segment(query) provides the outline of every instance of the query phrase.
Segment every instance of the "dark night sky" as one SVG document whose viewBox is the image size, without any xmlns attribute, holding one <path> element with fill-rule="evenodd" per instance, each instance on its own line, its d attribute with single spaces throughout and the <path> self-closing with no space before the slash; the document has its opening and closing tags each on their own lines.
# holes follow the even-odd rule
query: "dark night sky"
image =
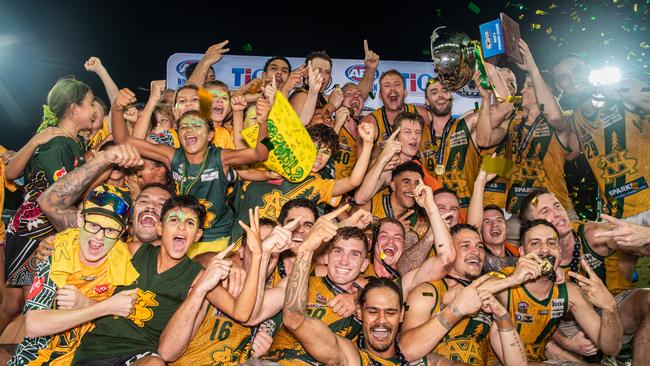
<svg viewBox="0 0 650 366">
<path fill-rule="evenodd" d="M 477 15 L 467 8 L 468 1 L 403 1 L 368 4 L 350 1 L 336 4 L 330 1 L 293 3 L 271 1 L 269 6 L 253 5 L 250 10 L 237 9 L 232 4 L 243 4 L 243 1 L 201 3 L 194 1 L 144 3 L 132 1 L 18 1 L 0 0 L 0 122 L 2 129 L 0 144 L 13 148 L 19 148 L 38 125 L 48 90 L 59 77 L 72 74 L 89 84 L 102 98 L 106 97 L 98 78 L 83 69 L 83 63 L 90 56 L 98 56 L 120 87 L 148 86 L 150 80 L 164 78 L 166 59 L 175 52 L 203 52 L 209 45 L 225 39 L 230 39 L 231 54 L 244 54 L 243 45 L 249 43 L 253 46 L 252 55 L 281 55 L 302 57 L 312 50 L 326 50 L 334 58 L 363 58 L 362 40 L 367 37 L 371 48 L 385 60 L 403 60 L 426 61 L 429 57 L 421 53 L 428 48 L 431 31 L 437 26 L 446 25 L 462 29 L 473 39 L 478 39 L 478 24 L 495 19 L 506 7 L 502 1 L 473 0 L 483 10 Z M 524 36 L 540 58 L 545 54 L 540 34 L 525 32 Z M 147 97 L 146 92 L 138 92 L 140 100 Z M 435 9 L 440 9 L 442 18 L 437 17 Z"/>
</svg>

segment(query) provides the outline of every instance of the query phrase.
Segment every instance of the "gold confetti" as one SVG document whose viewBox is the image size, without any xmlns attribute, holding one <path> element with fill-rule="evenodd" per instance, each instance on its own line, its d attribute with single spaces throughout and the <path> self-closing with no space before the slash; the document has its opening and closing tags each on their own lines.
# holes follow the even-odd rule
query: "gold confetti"
<svg viewBox="0 0 650 366">
<path fill-rule="evenodd" d="M 532 23 L 531 26 L 532 29 L 536 29 L 537 30 L 541 28 L 541 24 L 536 23 Z"/>
<path fill-rule="evenodd" d="M 549 10 L 552 9 L 556 8 L 558 6 L 554 3 L 553 3 L 549 6 Z"/>
<path fill-rule="evenodd" d="M 547 35 L 548 34 L 551 34 L 552 32 L 552 27 L 548 27 L 546 30 Z"/>
<path fill-rule="evenodd" d="M 650 48 L 650 44 L 648 44 L 648 43 L 644 41 L 640 43 L 640 47 L 644 49 Z"/>
<path fill-rule="evenodd" d="M 382 252 L 380 254 L 380 258 L 383 260 L 385 260 L 386 256 L 386 254 Z"/>
<path fill-rule="evenodd" d="M 542 10 L 536 10 L 535 13 L 537 15 L 547 15 L 548 13 Z"/>
</svg>

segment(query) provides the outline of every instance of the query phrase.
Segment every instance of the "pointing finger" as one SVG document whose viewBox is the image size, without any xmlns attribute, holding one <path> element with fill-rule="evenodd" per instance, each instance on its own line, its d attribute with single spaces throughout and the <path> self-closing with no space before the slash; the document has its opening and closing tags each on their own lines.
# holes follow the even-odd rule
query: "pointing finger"
<svg viewBox="0 0 650 366">
<path fill-rule="evenodd" d="M 325 219 L 330 220 L 335 218 L 348 209 L 349 209 L 350 205 L 348 204 L 344 204 L 346 205 L 341 206 L 335 210 L 323 216 Z"/>
</svg>

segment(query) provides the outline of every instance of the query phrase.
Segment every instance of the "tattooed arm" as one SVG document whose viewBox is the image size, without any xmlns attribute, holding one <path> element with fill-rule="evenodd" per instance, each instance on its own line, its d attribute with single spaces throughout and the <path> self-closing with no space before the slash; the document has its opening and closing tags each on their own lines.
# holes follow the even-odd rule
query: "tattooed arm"
<svg viewBox="0 0 650 366">
<path fill-rule="evenodd" d="M 78 209 L 76 204 L 88 187 L 100 174 L 115 164 L 126 168 L 143 164 L 140 156 L 136 150 L 129 145 L 124 144 L 111 147 L 104 151 L 99 152 L 94 158 L 87 163 L 69 172 L 48 188 L 38 199 L 38 203 L 41 208 L 56 230 L 60 231 L 77 226 L 77 217 Z"/>
<path fill-rule="evenodd" d="M 503 267 L 515 266 L 519 258 L 520 257 L 499 257 L 492 254 L 486 253 L 483 265 L 483 270 L 482 268 L 483 273 L 494 271 L 500 271 Z"/>
<path fill-rule="evenodd" d="M 434 243 L 434 237 L 432 228 L 430 227 L 422 238 L 423 239 L 418 240 L 417 234 L 411 231 L 407 232 L 405 238 L 405 248 L 407 248 L 403 253 L 397 263 L 397 268 L 399 272 L 404 274 L 422 265 L 426 259 Z"/>
</svg>

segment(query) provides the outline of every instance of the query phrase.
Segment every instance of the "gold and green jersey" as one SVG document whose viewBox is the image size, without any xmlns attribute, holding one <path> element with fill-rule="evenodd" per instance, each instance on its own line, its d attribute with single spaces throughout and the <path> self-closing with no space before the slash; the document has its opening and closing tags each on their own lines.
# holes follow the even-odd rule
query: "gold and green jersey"
<svg viewBox="0 0 650 366">
<path fill-rule="evenodd" d="M 507 206 L 507 195 L 509 178 L 498 176 L 486 184 L 485 188 L 483 206 L 491 205 L 495 205 L 505 210 Z M 490 156 L 495 152 L 497 158 L 506 159 L 511 159 L 506 148 L 507 142 L 507 138 L 504 138 L 499 144 L 493 147 L 480 150 L 483 156 Z"/>
<path fill-rule="evenodd" d="M 364 349 L 358 348 L 360 363 L 361 366 L 401 366 L 406 364 L 406 361 L 398 357 L 384 358 L 378 356 Z M 427 357 L 408 363 L 409 366 L 428 366 L 429 364 L 426 358 Z"/>
<path fill-rule="evenodd" d="M 515 164 L 508 185 L 507 211 L 514 214 L 518 213 L 525 197 L 537 187 L 542 187 L 546 188 L 557 197 L 565 209 L 572 210 L 573 206 L 569 196 L 564 177 L 564 165 L 570 150 L 561 143 L 556 132 L 548 122 L 542 112 L 534 121 L 526 122 L 526 117 L 521 113 L 517 113 L 510 122 L 508 129 L 506 153 Z"/>
<path fill-rule="evenodd" d="M 373 143 L 382 147 L 386 144 L 385 143 L 395 130 L 394 121 L 389 121 L 384 106 L 376 109 L 368 115 L 373 117 L 374 122 L 377 133 L 377 137 Z M 404 111 L 411 113 L 419 114 L 418 110 L 416 106 L 412 104 L 404 104 Z"/>
<path fill-rule="evenodd" d="M 355 339 L 361 330 L 361 323 L 353 316 L 343 318 L 334 312 L 328 305 L 329 301 L 339 294 L 344 293 L 344 291 L 327 277 L 319 277 L 312 275 L 309 280 L 306 310 L 308 316 L 319 320 L 328 325 L 331 330 L 338 335 L 352 340 Z M 285 327 L 281 327 L 269 351 L 263 358 L 277 362 L 283 365 L 311 365 L 317 363 L 304 349 L 298 340 Z"/>
<path fill-rule="evenodd" d="M 650 120 L 650 114 L 643 115 L 629 110 L 620 102 L 608 102 L 605 106 L 592 115 L 588 116 L 584 114 L 582 108 L 575 111 L 573 117 L 576 132 L 583 152 L 590 166 L 606 205 L 607 212 L 614 217 L 622 218 L 629 217 L 650 209 L 650 192 L 647 180 L 650 175 L 650 128 L 648 124 Z"/>
<path fill-rule="evenodd" d="M 545 351 L 545 347 L 550 340 L 553 333 L 568 310 L 569 303 L 567 287 L 565 283 L 559 285 L 554 284 L 546 299 L 538 299 L 529 292 L 524 284 L 513 288 L 508 288 L 508 295 L 507 310 L 526 350 L 526 354 L 529 361 L 541 362 L 546 360 Z"/>
<path fill-rule="evenodd" d="M 335 179 L 341 179 L 350 176 L 357 160 L 357 142 L 350 131 L 349 132 L 345 125 L 340 128 L 338 139 L 338 151 L 334 158 L 334 174 Z"/>
</svg>

